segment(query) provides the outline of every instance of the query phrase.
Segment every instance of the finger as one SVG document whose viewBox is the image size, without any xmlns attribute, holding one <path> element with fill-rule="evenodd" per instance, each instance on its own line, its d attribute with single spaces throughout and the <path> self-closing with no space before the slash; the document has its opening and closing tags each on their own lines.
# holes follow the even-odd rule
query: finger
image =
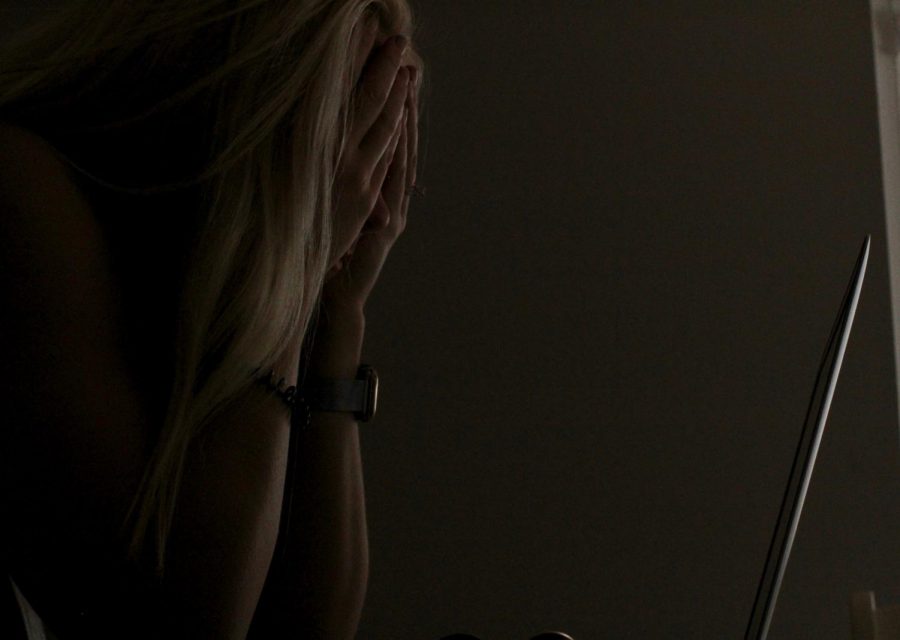
<svg viewBox="0 0 900 640">
<path fill-rule="evenodd" d="M 404 68 L 399 71 L 391 92 L 381 115 L 376 121 L 360 144 L 359 149 L 359 158 L 363 167 L 375 167 L 389 149 L 390 144 L 402 117 L 407 94 L 408 73 Z"/>
<path fill-rule="evenodd" d="M 402 205 L 406 196 L 405 193 L 407 181 L 406 175 L 407 161 L 407 119 L 401 127 L 401 132 L 396 152 L 382 190 L 386 201 L 392 212 L 399 214 Z"/>
<path fill-rule="evenodd" d="M 397 43 L 396 38 L 389 38 L 377 52 L 366 67 L 360 80 L 356 102 L 356 111 L 354 115 L 354 142 L 359 143 L 366 135 L 381 115 L 392 90 L 400 66 L 403 50 Z"/>
<path fill-rule="evenodd" d="M 407 212 L 410 199 L 409 186 L 415 182 L 410 178 L 410 133 L 409 128 L 412 117 L 408 109 L 404 122 L 404 130 L 401 143 L 403 147 L 402 178 L 399 185 L 399 194 L 397 204 L 397 213 L 392 221 L 394 224 L 395 235 L 399 236 L 405 228 L 407 216 Z"/>
<path fill-rule="evenodd" d="M 395 217 L 394 212 L 398 209 L 391 198 L 387 195 L 390 190 L 388 187 L 392 174 L 396 171 L 398 155 L 404 142 L 403 137 L 404 126 L 398 126 L 396 137 L 392 144 L 391 152 L 386 155 L 379 169 L 380 180 L 378 184 L 376 204 L 365 221 L 362 232 L 367 233 L 376 232 L 390 226 Z"/>
<path fill-rule="evenodd" d="M 380 190 L 383 186 L 388 171 L 395 156 L 397 147 L 400 141 L 402 130 L 402 121 L 398 125 L 392 137 L 388 148 L 378 163 L 373 174 L 371 185 L 373 189 L 377 187 Z"/>
<path fill-rule="evenodd" d="M 418 142 L 418 93 L 417 70 L 413 70 L 413 75 L 409 84 L 411 94 L 408 123 L 408 130 L 407 134 L 408 140 L 407 181 L 409 185 L 415 185 L 417 176 Z"/>
</svg>

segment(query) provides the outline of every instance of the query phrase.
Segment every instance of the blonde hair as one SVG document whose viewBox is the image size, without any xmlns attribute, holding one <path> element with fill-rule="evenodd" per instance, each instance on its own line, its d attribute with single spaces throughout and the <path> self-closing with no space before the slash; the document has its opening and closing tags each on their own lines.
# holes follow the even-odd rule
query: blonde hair
<svg viewBox="0 0 900 640">
<path fill-rule="evenodd" d="M 65 119 L 75 105 L 130 104 L 135 113 L 94 125 L 73 121 L 69 131 L 114 131 L 127 137 L 128 128 L 154 115 L 190 106 L 210 123 L 204 139 L 201 121 L 194 139 L 165 141 L 186 145 L 185 154 L 197 158 L 193 173 L 162 185 L 122 186 L 70 163 L 99 183 L 122 192 L 145 195 L 198 186 L 202 205 L 179 304 L 174 378 L 166 414 L 148 464 L 121 528 L 132 560 L 144 554 L 152 540 L 154 572 L 162 577 L 168 538 L 187 452 L 223 408 L 251 385 L 250 370 L 271 367 L 296 336 L 307 333 L 327 269 L 332 233 L 332 189 L 351 123 L 355 83 L 353 60 L 361 38 L 361 23 L 377 16 L 382 32 L 412 35 L 413 17 L 406 0 L 105 0 L 67 0 L 64 6 L 12 37 L 0 51 L 0 113 L 39 128 Z"/>
</svg>

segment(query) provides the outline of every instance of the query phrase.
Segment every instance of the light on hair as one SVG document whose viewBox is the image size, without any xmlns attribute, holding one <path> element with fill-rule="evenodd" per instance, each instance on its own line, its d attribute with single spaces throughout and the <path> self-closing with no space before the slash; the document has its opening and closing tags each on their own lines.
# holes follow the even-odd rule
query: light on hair
<svg viewBox="0 0 900 640">
<path fill-rule="evenodd" d="M 377 15 L 383 30 L 411 35 L 412 15 L 406 0 L 105 0 L 71 0 L 0 46 L 0 119 L 25 126 L 53 141 L 67 139 L 72 145 L 58 147 L 65 160 L 100 185 L 129 194 L 148 195 L 196 187 L 201 195 L 194 243 L 180 297 L 172 391 L 152 455 L 121 530 L 133 560 L 152 552 L 154 571 L 163 576 L 166 548 L 187 453 L 199 443 L 216 416 L 253 383 L 247 373 L 256 367 L 270 369 L 297 336 L 307 332 L 327 270 L 332 231 L 332 188 L 351 120 L 352 62 L 360 32 L 356 27 L 368 15 Z M 184 153 L 198 160 L 175 179 L 126 185 L 111 176 L 112 166 L 86 166 L 73 156 L 78 143 L 105 134 L 124 140 L 158 115 L 181 111 L 190 114 L 194 135 L 166 141 L 173 155 Z M 86 122 L 95 105 L 109 107 L 96 121 Z"/>
</svg>

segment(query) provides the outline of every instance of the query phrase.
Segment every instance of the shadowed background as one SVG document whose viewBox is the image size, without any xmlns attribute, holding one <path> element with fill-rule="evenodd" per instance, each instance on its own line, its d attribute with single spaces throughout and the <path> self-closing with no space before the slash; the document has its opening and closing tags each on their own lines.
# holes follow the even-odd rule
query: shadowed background
<svg viewBox="0 0 900 640">
<path fill-rule="evenodd" d="M 742 638 L 820 359 L 864 234 L 874 235 L 868 276 L 769 638 L 850 638 L 849 594 L 872 588 L 881 600 L 900 602 L 900 484 L 894 372 L 870 10 L 865 4 L 830 0 L 802 8 L 782 2 L 599 3 L 479 2 L 416 2 L 421 24 L 418 40 L 430 64 L 420 177 L 429 194 L 411 205 L 409 222 L 370 305 L 365 359 L 377 364 L 383 380 L 380 415 L 362 430 L 373 563 L 360 637 L 426 639 L 459 630 L 494 639 L 524 639 L 544 629 L 563 629 L 581 640 L 596 638 Z"/>
<path fill-rule="evenodd" d="M 850 637 L 848 598 L 853 590 L 874 589 L 880 600 L 900 602 L 900 485 L 896 397 L 872 37 L 867 3 L 827 0 L 803 8 L 778 0 L 734 4 L 713 0 L 672 3 L 435 0 L 413 2 L 420 20 L 417 42 L 428 63 L 419 181 L 429 191 L 411 204 L 408 229 L 395 248 L 370 303 L 364 360 L 378 366 L 382 381 L 379 415 L 362 429 L 372 570 L 359 638 L 427 640 L 462 630 L 490 640 L 523 640 L 545 629 L 563 629 L 579 640 L 602 638 L 741 638 L 746 624 L 820 359 L 863 236 L 874 235 L 868 275 L 770 635 L 771 640 Z M 7 28 L 23 2 L 3 2 Z"/>
</svg>

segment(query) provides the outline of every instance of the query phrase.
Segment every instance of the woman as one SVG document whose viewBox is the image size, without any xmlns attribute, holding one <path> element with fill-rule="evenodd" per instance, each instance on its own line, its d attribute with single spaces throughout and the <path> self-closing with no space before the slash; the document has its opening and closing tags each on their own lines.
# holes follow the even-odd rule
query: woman
<svg viewBox="0 0 900 640">
<path fill-rule="evenodd" d="M 353 379 L 359 370 L 366 301 L 404 222 L 416 175 L 421 59 L 408 44 L 414 21 L 405 0 L 77 0 L 0 50 L 0 273 L 5 533 L 3 545 L 11 596 L 18 600 L 31 636 L 140 638 L 353 637 L 365 594 L 368 555 L 357 418 L 343 409 L 297 401 L 310 381 Z M 23 619 L 11 617 L 1 635 L 10 638 Z"/>
</svg>

